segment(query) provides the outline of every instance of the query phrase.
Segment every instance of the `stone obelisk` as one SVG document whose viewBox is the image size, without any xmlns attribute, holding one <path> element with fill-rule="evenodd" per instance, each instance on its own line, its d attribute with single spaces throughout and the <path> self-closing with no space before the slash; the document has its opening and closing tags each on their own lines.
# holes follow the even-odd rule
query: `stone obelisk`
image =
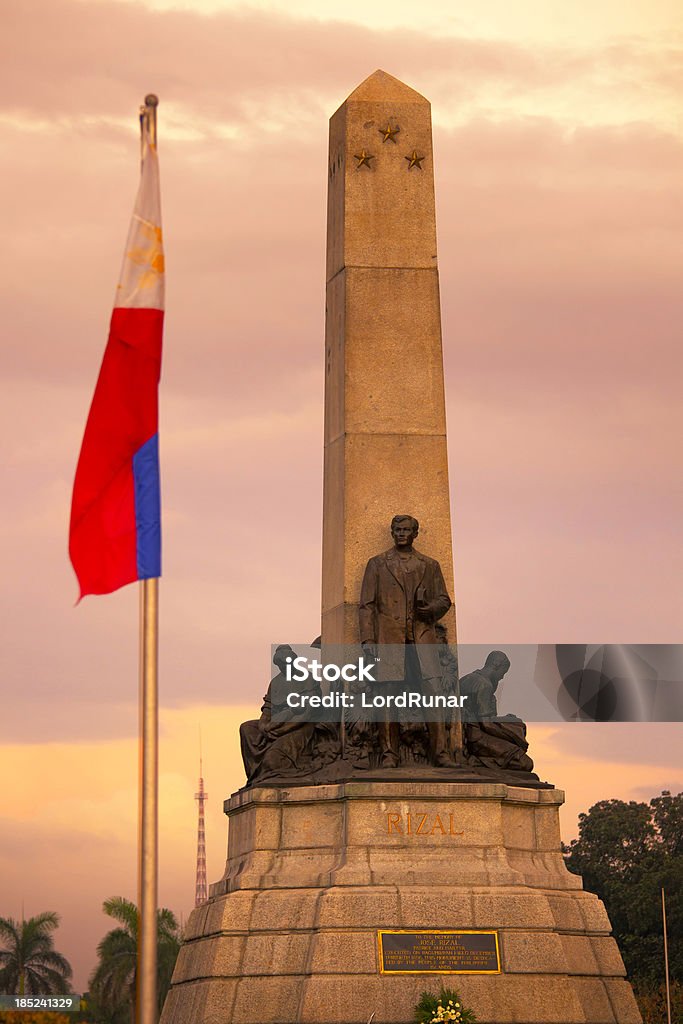
<svg viewBox="0 0 683 1024">
<path fill-rule="evenodd" d="M 380 69 L 360 84 L 333 116 L 330 123 L 328 196 L 322 618 L 323 641 L 327 644 L 355 643 L 358 639 L 357 605 L 364 568 L 369 558 L 392 545 L 388 526 L 394 514 L 411 514 L 421 522 L 417 548 L 440 562 L 449 592 L 453 598 L 453 572 L 435 214 L 431 110 L 426 98 Z M 454 610 L 444 618 L 450 641 L 455 642 Z"/>
</svg>

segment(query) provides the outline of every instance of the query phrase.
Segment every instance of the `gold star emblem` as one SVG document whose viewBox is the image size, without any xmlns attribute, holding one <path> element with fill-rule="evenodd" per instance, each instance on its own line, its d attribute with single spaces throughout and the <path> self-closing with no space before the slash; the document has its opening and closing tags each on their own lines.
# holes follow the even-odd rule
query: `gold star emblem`
<svg viewBox="0 0 683 1024">
<path fill-rule="evenodd" d="M 354 158 L 359 161 L 357 166 L 357 170 L 358 169 L 363 166 L 370 168 L 370 160 L 375 158 L 373 155 L 367 153 L 363 148 L 359 154 L 354 155 Z"/>
<path fill-rule="evenodd" d="M 426 158 L 423 156 L 418 156 L 416 150 L 414 150 L 410 156 L 406 156 L 405 159 L 409 161 L 409 170 L 415 166 L 422 171 L 421 162 Z"/>
<path fill-rule="evenodd" d="M 379 129 L 379 133 L 383 135 L 383 144 L 388 140 L 390 140 L 396 144 L 395 135 L 401 130 L 397 124 L 393 129 L 389 121 L 385 129 Z"/>
</svg>

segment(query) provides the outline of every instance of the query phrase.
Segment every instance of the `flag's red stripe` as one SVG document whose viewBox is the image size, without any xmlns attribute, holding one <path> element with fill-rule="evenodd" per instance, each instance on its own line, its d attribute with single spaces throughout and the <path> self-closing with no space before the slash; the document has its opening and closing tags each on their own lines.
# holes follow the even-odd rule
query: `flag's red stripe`
<svg viewBox="0 0 683 1024">
<path fill-rule="evenodd" d="M 81 595 L 107 593 L 137 579 L 136 540 L 133 469 L 132 461 L 135 452 L 158 431 L 158 384 L 160 372 L 163 311 L 151 309 L 115 308 L 112 315 L 109 337 L 85 430 L 73 491 L 69 548 L 72 562 L 80 584 Z"/>
</svg>

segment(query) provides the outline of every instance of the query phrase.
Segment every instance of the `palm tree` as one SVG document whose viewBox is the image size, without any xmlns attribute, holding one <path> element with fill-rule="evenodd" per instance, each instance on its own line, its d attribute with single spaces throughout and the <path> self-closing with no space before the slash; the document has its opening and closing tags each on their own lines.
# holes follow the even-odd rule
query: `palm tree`
<svg viewBox="0 0 683 1024">
<path fill-rule="evenodd" d="M 54 950 L 52 932 L 59 926 L 59 915 L 54 912 L 45 912 L 20 922 L 10 918 L 0 918 L 0 940 L 6 948 L 0 949 L 0 992 L 7 994 L 64 994 L 70 991 L 69 981 L 72 976 L 72 969 L 67 959 Z"/>
<path fill-rule="evenodd" d="M 119 922 L 120 926 L 107 933 L 98 945 L 97 952 L 99 962 L 90 979 L 90 989 L 102 1007 L 110 1013 L 116 1021 L 122 1020 L 124 1015 L 134 1022 L 137 961 L 138 912 L 134 903 L 122 897 L 114 897 L 104 901 L 103 909 L 106 914 Z M 180 930 L 174 914 L 165 907 L 157 911 L 157 982 L 159 1011 L 162 1006 L 168 990 L 180 946 Z"/>
</svg>

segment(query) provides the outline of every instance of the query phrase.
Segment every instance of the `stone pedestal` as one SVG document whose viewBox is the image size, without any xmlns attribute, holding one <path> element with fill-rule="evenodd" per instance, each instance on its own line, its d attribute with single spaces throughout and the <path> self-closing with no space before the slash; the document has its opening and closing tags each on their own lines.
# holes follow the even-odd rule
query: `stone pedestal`
<svg viewBox="0 0 683 1024">
<path fill-rule="evenodd" d="M 374 1014 L 373 1024 L 408 1024 L 421 991 L 455 986 L 483 1024 L 640 1024 L 640 1018 L 604 908 L 597 896 L 583 891 L 581 880 L 567 871 L 561 854 L 558 813 L 564 795 L 556 789 L 529 789 L 496 783 L 399 782 L 383 781 L 291 788 L 257 788 L 238 792 L 226 804 L 229 823 L 228 858 L 224 877 L 211 888 L 210 900 L 191 914 L 161 1024 L 363 1024 Z M 381 974 L 378 956 L 377 929 L 496 929 L 499 938 L 501 973 L 493 975 Z"/>
</svg>

